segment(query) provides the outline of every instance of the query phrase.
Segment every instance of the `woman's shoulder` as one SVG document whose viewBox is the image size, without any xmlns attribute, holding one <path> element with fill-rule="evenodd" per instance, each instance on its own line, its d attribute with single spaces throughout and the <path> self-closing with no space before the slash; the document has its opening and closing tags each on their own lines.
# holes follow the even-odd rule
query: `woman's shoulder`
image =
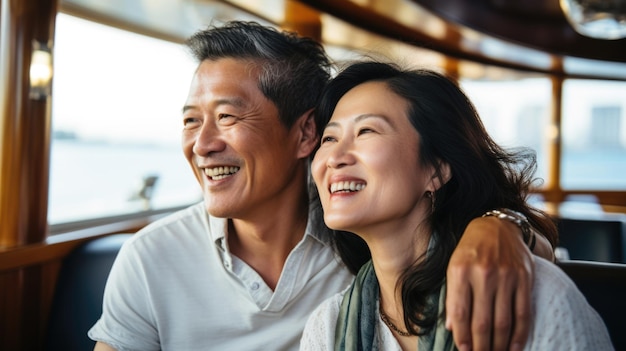
<svg viewBox="0 0 626 351">
<path fill-rule="evenodd" d="M 339 314 L 341 303 L 348 288 L 328 298 L 319 305 L 312 313 L 307 320 L 301 340 L 300 345 L 300 351 L 329 350 L 334 349 L 334 343 L 337 318 Z"/>
<path fill-rule="evenodd" d="M 325 300 L 313 311 L 308 320 L 307 324 L 312 323 L 319 324 L 323 322 L 330 321 L 335 322 L 340 310 L 342 301 L 344 296 L 348 289 L 348 287 L 342 291 L 331 296 Z"/>
</svg>

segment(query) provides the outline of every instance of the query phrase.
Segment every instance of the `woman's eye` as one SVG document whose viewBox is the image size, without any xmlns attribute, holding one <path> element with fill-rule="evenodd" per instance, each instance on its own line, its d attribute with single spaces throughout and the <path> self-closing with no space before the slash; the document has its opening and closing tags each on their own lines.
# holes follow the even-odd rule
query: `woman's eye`
<svg viewBox="0 0 626 351">
<path fill-rule="evenodd" d="M 321 139 L 321 143 L 331 142 L 335 140 L 335 138 L 331 136 L 323 136 Z"/>
</svg>

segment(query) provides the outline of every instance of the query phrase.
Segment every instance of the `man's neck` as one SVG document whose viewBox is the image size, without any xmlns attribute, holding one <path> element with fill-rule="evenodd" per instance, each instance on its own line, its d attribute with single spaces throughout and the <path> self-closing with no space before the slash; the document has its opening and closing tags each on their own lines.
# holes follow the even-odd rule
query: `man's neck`
<svg viewBox="0 0 626 351">
<path fill-rule="evenodd" d="M 286 259 L 294 248 L 302 239 L 306 229 L 308 217 L 308 206 L 295 209 L 299 206 L 293 206 L 290 210 L 280 211 L 281 215 L 268 216 L 262 221 L 248 221 L 240 219 L 233 219 L 229 220 L 227 239 L 231 253 L 245 262 L 259 274 L 270 288 L 274 291 L 282 272 Z"/>
</svg>

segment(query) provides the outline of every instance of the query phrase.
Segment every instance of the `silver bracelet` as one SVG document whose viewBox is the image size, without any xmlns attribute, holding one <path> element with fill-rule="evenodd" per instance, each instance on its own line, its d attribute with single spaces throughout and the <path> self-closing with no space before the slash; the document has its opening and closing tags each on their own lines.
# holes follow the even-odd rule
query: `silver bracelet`
<svg viewBox="0 0 626 351">
<path fill-rule="evenodd" d="M 535 234 L 530 225 L 526 216 L 519 212 L 509 209 L 503 208 L 501 209 L 497 209 L 486 212 L 482 217 L 494 216 L 500 219 L 506 220 L 511 222 L 515 224 L 521 229 L 522 235 L 523 240 L 532 252 L 533 251 L 536 243 L 536 239 Z"/>
</svg>

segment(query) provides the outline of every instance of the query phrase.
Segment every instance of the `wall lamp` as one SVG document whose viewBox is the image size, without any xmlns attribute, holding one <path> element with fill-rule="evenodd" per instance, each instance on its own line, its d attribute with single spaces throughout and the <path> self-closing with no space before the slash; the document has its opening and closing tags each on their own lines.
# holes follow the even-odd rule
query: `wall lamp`
<svg viewBox="0 0 626 351">
<path fill-rule="evenodd" d="M 582 35 L 598 39 L 609 40 L 621 39 L 626 37 L 626 0 L 560 0 L 560 6 L 570 24 L 571 24 L 575 31 Z"/>
<path fill-rule="evenodd" d="M 33 47 L 30 66 L 30 87 L 29 98 L 35 100 L 44 100 L 51 95 L 51 83 L 53 74 L 52 57 L 51 50 L 48 45 L 41 43 L 37 41 L 33 41 Z"/>
</svg>

